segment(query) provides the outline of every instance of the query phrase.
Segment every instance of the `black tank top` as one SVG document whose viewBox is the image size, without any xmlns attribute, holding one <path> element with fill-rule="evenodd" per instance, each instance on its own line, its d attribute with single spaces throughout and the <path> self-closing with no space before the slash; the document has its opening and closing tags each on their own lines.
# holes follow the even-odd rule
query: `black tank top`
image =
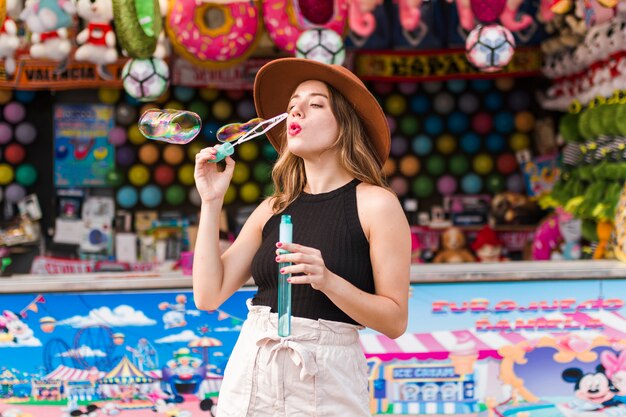
<svg viewBox="0 0 626 417">
<path fill-rule="evenodd" d="M 280 218 L 283 213 L 291 215 L 293 227 L 293 242 L 320 250 L 326 266 L 330 271 L 343 278 L 365 292 L 374 293 L 374 283 L 369 251 L 369 245 L 360 223 L 357 210 L 356 187 L 360 181 L 356 179 L 341 187 L 327 193 L 313 194 L 301 193 L 299 197 L 281 213 L 273 216 L 268 220 L 263 229 L 261 245 L 252 262 L 252 275 L 259 290 L 253 299 L 252 304 L 270 306 L 273 313 L 277 311 L 277 286 L 278 264 L 275 260 L 276 243 L 279 238 L 279 230 Z M 354 324 L 358 324 L 340 309 L 322 292 L 314 289 L 308 284 L 293 284 L 292 289 L 292 315 L 315 320 L 324 319 Z"/>
</svg>

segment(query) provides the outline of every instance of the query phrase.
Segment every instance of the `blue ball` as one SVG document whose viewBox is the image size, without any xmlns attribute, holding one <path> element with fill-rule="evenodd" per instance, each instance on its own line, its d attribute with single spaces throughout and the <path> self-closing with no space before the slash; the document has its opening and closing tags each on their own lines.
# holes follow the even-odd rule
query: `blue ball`
<svg viewBox="0 0 626 417">
<path fill-rule="evenodd" d="M 500 110 L 503 106 L 503 99 L 501 93 L 496 91 L 497 92 L 492 92 L 487 94 L 485 97 L 485 105 L 488 110 L 495 111 Z"/>
<path fill-rule="evenodd" d="M 491 80 L 485 79 L 475 79 L 477 80 L 472 80 L 471 83 L 473 89 L 478 92 L 486 92 L 492 89 L 492 84 Z"/>
<path fill-rule="evenodd" d="M 143 103 L 134 97 L 125 92 L 124 94 L 125 100 L 128 104 L 130 104 L 134 106 L 141 106 Z"/>
<path fill-rule="evenodd" d="M 460 93 L 465 90 L 466 86 L 466 81 L 464 80 L 450 80 L 446 83 L 448 91 L 452 92 L 453 93 Z"/>
<path fill-rule="evenodd" d="M 138 196 L 137 192 L 135 188 L 127 185 L 122 187 L 117 191 L 116 198 L 118 205 L 123 208 L 131 208 L 137 204 L 138 200 Z"/>
<path fill-rule="evenodd" d="M 413 139 L 412 146 L 413 150 L 417 155 L 424 156 L 430 154 L 433 148 L 433 141 L 429 136 L 421 134 L 417 136 Z"/>
<path fill-rule="evenodd" d="M 509 133 L 513 130 L 514 126 L 514 117 L 511 113 L 507 112 L 500 112 L 495 116 L 494 121 L 494 126 L 496 131 L 504 134 Z"/>
<path fill-rule="evenodd" d="M 410 106 L 413 111 L 418 114 L 424 114 L 430 110 L 430 101 L 428 97 L 423 95 L 415 95 L 411 101 Z"/>
<path fill-rule="evenodd" d="M 469 122 L 468 117 L 465 113 L 457 111 L 448 116 L 447 125 L 448 123 L 448 130 L 452 133 L 458 134 L 464 132 L 468 128 Z"/>
<path fill-rule="evenodd" d="M 461 137 L 460 142 L 460 146 L 463 151 L 467 153 L 472 154 L 476 153 L 480 149 L 481 145 L 480 137 L 476 133 L 472 132 L 468 132 Z"/>
<path fill-rule="evenodd" d="M 140 197 L 141 203 L 145 206 L 149 208 L 153 208 L 157 206 L 161 203 L 162 199 L 162 193 L 159 187 L 152 185 L 147 185 L 141 189 L 140 193 Z"/>
<path fill-rule="evenodd" d="M 440 134 L 443 130 L 444 126 L 442 118 L 436 115 L 432 115 L 427 117 L 424 123 L 424 130 L 432 136 L 436 136 Z"/>
<path fill-rule="evenodd" d="M 195 89 L 187 87 L 180 86 L 176 86 L 174 89 L 173 94 L 175 98 L 183 102 L 187 102 L 193 99 L 195 95 L 196 91 Z"/>
<path fill-rule="evenodd" d="M 487 150 L 491 153 L 497 153 L 501 152 L 505 149 L 506 145 L 506 141 L 504 137 L 497 133 L 490 133 L 486 139 L 486 146 Z"/>
<path fill-rule="evenodd" d="M 482 188 L 482 180 L 477 174 L 471 173 L 464 176 L 461 181 L 461 187 L 466 194 L 476 194 L 480 192 Z"/>
<path fill-rule="evenodd" d="M 219 130 L 220 126 L 219 124 L 213 121 L 209 121 L 205 123 L 204 123 L 202 127 L 202 134 L 205 139 L 209 141 L 213 142 L 217 141 L 216 136 L 217 131 Z"/>
<path fill-rule="evenodd" d="M 16 90 L 14 93 L 15 99 L 20 102 L 25 104 L 31 102 L 35 99 L 36 93 L 35 91 L 23 90 Z"/>
</svg>

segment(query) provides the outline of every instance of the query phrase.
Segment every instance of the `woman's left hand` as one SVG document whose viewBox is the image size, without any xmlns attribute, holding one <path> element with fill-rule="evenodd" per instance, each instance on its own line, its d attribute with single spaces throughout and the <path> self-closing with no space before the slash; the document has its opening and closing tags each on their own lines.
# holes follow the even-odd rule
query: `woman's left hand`
<svg viewBox="0 0 626 417">
<path fill-rule="evenodd" d="M 275 251 L 277 255 L 276 260 L 277 263 L 289 262 L 293 264 L 284 268 L 280 272 L 283 274 L 292 274 L 288 281 L 293 284 L 310 284 L 314 289 L 322 291 L 329 283 L 334 274 L 326 268 L 321 252 L 317 249 L 296 244 L 279 242 L 275 245 L 279 248 Z M 294 276 L 294 274 L 304 274 L 302 275 Z M 281 253 L 285 251 L 290 253 Z"/>
</svg>

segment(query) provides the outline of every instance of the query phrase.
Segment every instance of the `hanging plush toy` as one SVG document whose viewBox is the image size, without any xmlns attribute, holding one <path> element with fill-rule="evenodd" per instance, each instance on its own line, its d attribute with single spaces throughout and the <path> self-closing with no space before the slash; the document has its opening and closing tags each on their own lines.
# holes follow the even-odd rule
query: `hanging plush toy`
<svg viewBox="0 0 626 417">
<path fill-rule="evenodd" d="M 15 73 L 16 64 L 14 56 L 20 42 L 15 21 L 11 17 L 11 12 L 14 12 L 20 2 L 17 0 L 6 0 L 6 13 L 0 31 L 0 59 L 4 59 L 4 67 L 7 74 L 12 75 Z"/>
<path fill-rule="evenodd" d="M 164 59 L 170 56 L 171 52 L 171 45 L 166 35 L 165 30 L 161 30 L 160 34 L 159 34 L 156 47 L 152 57 Z M 169 2 L 168 0 L 159 0 L 159 4 L 161 15 L 164 18 L 167 14 L 168 10 Z"/>
<path fill-rule="evenodd" d="M 29 52 L 31 56 L 36 59 L 48 59 L 59 61 L 66 62 L 71 50 L 71 42 L 68 36 L 68 29 L 73 23 L 72 17 L 75 13 L 75 7 L 72 0 L 27 0 L 23 11 L 21 12 L 20 17 L 25 23 L 27 28 L 31 33 L 31 44 Z"/>
<path fill-rule="evenodd" d="M 111 25 L 113 18 L 113 12 L 111 0 L 78 0 L 77 5 L 77 13 L 84 20 L 86 27 L 77 35 L 76 40 L 80 47 L 76 50 L 75 57 L 77 61 L 87 61 L 101 66 L 113 63 L 117 60 L 118 56 L 116 48 L 116 37 Z"/>
<path fill-rule="evenodd" d="M 348 0 L 348 20 L 351 31 L 360 38 L 364 38 L 366 39 L 370 37 L 376 28 L 376 20 L 372 12 L 377 7 L 384 2 L 381 0 Z"/>
<path fill-rule="evenodd" d="M 471 31 L 476 25 L 476 20 L 486 23 L 494 23 L 497 19 L 508 29 L 514 32 L 524 31 L 533 25 L 533 18 L 527 14 L 518 12 L 524 0 L 456 0 L 457 10 L 461 27 L 466 31 Z M 493 20 L 485 21 L 480 20 L 479 17 L 491 16 L 496 15 Z M 446 0 L 450 3 L 455 0 Z M 491 13 L 492 10 L 497 13 Z"/>
</svg>

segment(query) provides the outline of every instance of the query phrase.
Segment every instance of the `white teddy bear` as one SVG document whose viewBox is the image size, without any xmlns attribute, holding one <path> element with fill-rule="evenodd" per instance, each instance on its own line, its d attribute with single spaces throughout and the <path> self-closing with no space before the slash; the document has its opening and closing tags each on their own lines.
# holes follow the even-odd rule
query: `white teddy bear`
<svg viewBox="0 0 626 417">
<path fill-rule="evenodd" d="M 113 20 L 112 0 L 77 0 L 77 13 L 81 18 L 87 22 L 87 26 L 77 35 L 76 40 L 80 46 L 75 53 L 75 59 L 79 61 L 86 61 L 100 65 L 104 65 L 114 63 L 118 58 L 118 54 L 116 48 L 116 37 L 110 22 Z"/>
<path fill-rule="evenodd" d="M 57 61 L 65 61 L 68 57 L 72 47 L 71 43 L 68 37 L 68 32 L 67 28 L 72 25 L 72 15 L 75 14 L 75 8 L 72 0 L 26 0 L 24 8 L 20 15 L 20 19 L 25 22 L 27 28 L 31 33 L 31 45 L 29 51 L 32 58 L 39 59 L 49 59 Z"/>
<path fill-rule="evenodd" d="M 16 67 L 15 56 L 15 52 L 19 46 L 20 41 L 18 36 L 16 23 L 11 16 L 19 15 L 19 0 L 7 0 L 6 5 L 7 14 L 5 19 L 0 28 L 0 59 L 4 59 L 5 72 L 10 75 L 14 74 Z"/>
<path fill-rule="evenodd" d="M 170 56 L 171 52 L 171 46 L 166 35 L 164 26 L 157 40 L 157 44 L 154 52 L 152 57 L 163 59 L 165 59 Z M 159 0 L 160 11 L 163 19 L 165 19 L 168 11 L 169 0 Z"/>
</svg>

